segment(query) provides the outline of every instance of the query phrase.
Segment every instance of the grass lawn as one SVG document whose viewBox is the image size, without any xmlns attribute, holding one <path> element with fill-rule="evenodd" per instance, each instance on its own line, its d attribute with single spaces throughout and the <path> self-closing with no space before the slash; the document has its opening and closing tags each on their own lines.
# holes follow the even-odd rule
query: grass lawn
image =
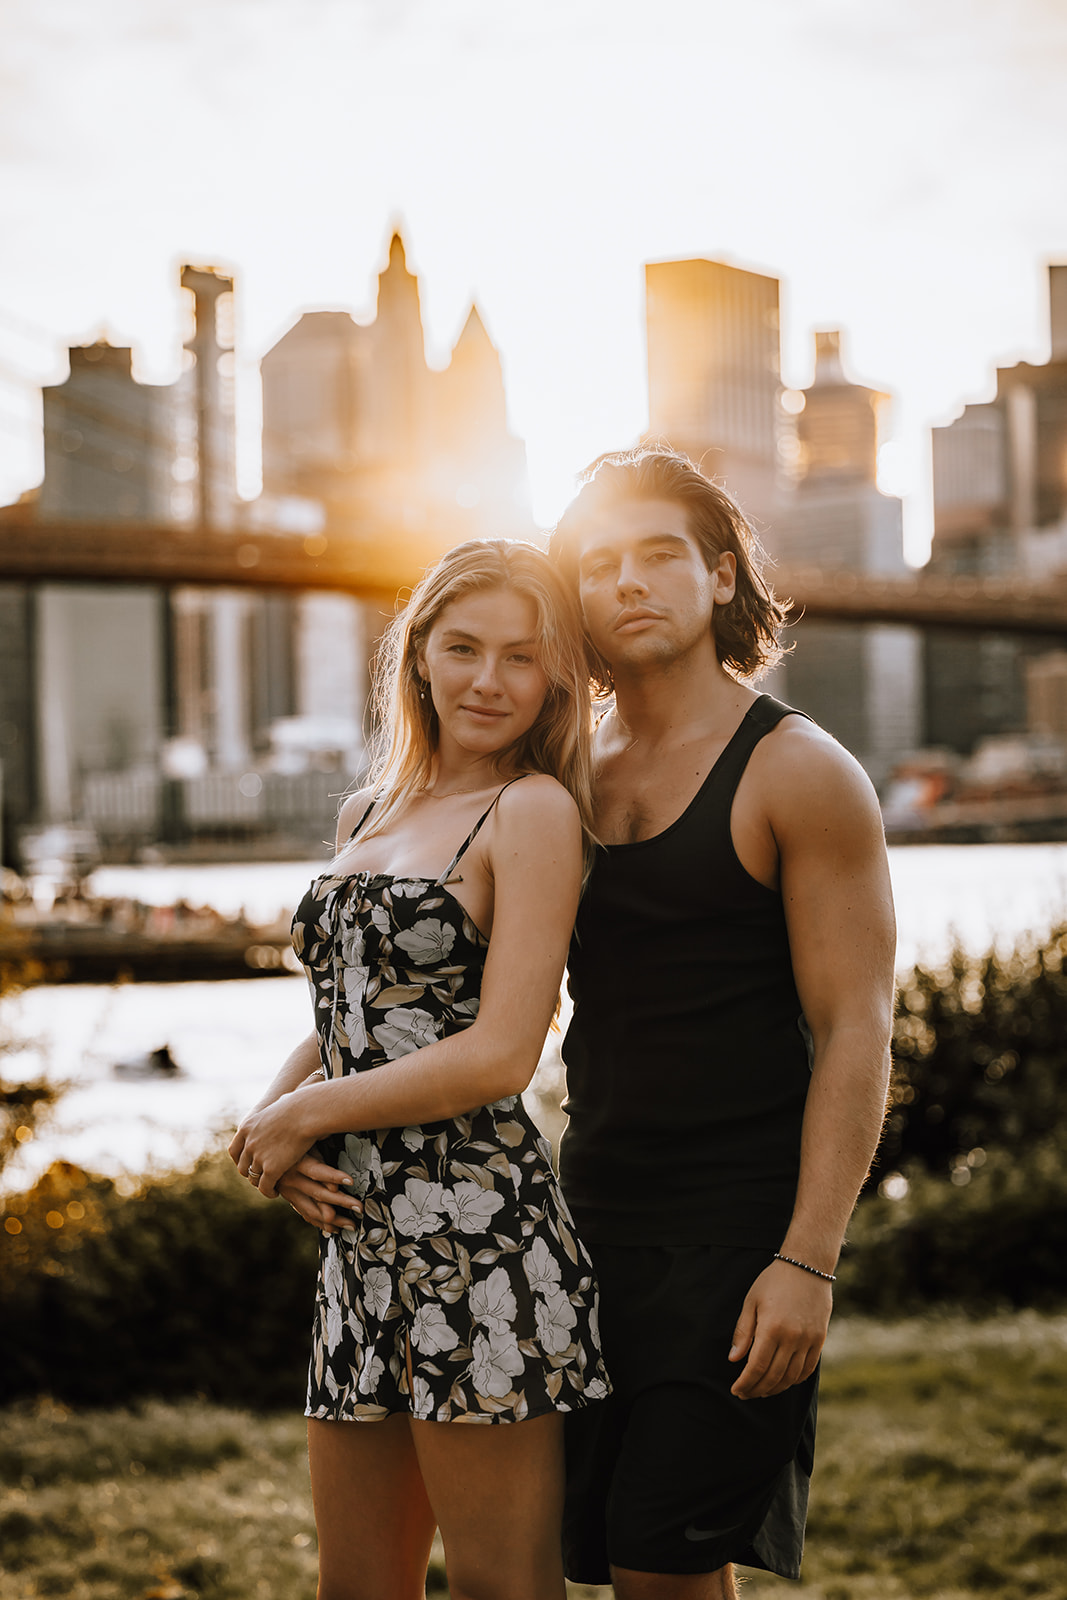
<svg viewBox="0 0 1067 1600">
<path fill-rule="evenodd" d="M 746 1600 L 796 1595 L 801 1600 L 1065 1600 L 1067 1581 L 1067 1318 L 1027 1314 L 974 1323 L 957 1316 L 913 1320 L 883 1328 L 855 1320 L 838 1323 L 825 1361 L 817 1463 L 803 1581 L 795 1586 L 755 1573 L 744 1584 Z M 43 1402 L 0 1414 L 0 1600 L 59 1595 L 84 1600 L 313 1600 L 316 1562 L 301 1417 L 259 1417 L 193 1402 L 123 1411 L 75 1412 Z M 428 1593 L 446 1595 L 442 1567 L 434 1562 Z M 606 1597 L 611 1591 L 572 1588 L 572 1600 Z"/>
</svg>

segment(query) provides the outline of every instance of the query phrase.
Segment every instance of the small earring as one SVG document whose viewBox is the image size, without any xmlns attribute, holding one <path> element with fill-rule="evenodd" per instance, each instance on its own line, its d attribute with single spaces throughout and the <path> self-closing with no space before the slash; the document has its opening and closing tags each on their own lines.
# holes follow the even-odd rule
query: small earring
<svg viewBox="0 0 1067 1600">
<path fill-rule="evenodd" d="M 419 694 L 420 701 L 425 702 L 426 695 L 425 690 L 425 680 L 420 679 Z"/>
</svg>

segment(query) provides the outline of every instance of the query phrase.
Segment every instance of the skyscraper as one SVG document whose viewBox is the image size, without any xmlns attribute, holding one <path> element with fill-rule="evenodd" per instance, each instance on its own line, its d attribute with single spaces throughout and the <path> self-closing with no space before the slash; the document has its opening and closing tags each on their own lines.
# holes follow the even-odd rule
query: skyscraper
<svg viewBox="0 0 1067 1600">
<path fill-rule="evenodd" d="M 815 375 L 796 414 L 796 485 L 771 544 L 782 564 L 874 574 L 904 573 L 901 501 L 880 493 L 876 482 L 880 416 L 889 400 L 887 395 L 850 381 L 843 366 L 840 332 L 832 330 L 815 334 Z M 814 717 L 860 759 L 876 784 L 885 778 L 895 762 L 921 742 L 921 662 L 918 635 L 910 628 L 804 622 L 797 630 L 795 648 L 784 668 L 785 694 L 791 702 Z"/>
<path fill-rule="evenodd" d="M 779 280 L 711 260 L 652 262 L 645 267 L 650 436 L 686 453 L 726 487 L 761 530 L 774 525 L 782 498 L 779 308 Z"/>
<path fill-rule="evenodd" d="M 879 493 L 876 481 L 879 413 L 887 397 L 847 379 L 837 331 L 817 334 L 815 380 L 800 399 L 798 412 L 784 409 L 779 356 L 779 287 L 777 279 L 715 262 L 692 260 L 648 264 L 646 271 L 650 435 L 686 452 L 736 497 L 772 555 L 783 563 L 888 573 L 904 571 L 900 502 Z M 797 630 L 795 651 L 775 674 L 773 688 L 807 711 L 845 743 L 880 782 L 898 757 L 918 743 L 920 693 L 918 639 L 909 629 L 805 624 Z"/>
<path fill-rule="evenodd" d="M 1041 366 L 1024 362 L 996 372 L 996 395 L 988 402 L 967 405 L 949 425 L 932 430 L 935 529 L 930 566 L 934 572 L 977 576 L 1013 573 L 1036 580 L 1067 571 L 1067 265 L 1049 266 L 1050 360 Z M 927 682 L 926 712 L 928 741 L 968 753 L 981 738 L 1020 730 L 1026 726 L 1025 662 L 1044 647 L 997 634 L 966 638 L 931 631 L 926 644 Z"/>
<path fill-rule="evenodd" d="M 264 493 L 277 497 L 301 497 L 322 503 L 328 527 L 338 530 L 367 526 L 388 531 L 441 529 L 456 539 L 477 535 L 519 536 L 531 533 L 524 445 L 509 432 L 500 360 L 476 308 L 472 307 L 447 367 L 438 373 L 426 364 L 417 278 L 408 270 L 400 235 L 392 236 L 387 266 L 380 276 L 375 320 L 360 325 L 347 310 L 304 313 L 262 359 Z"/>
</svg>

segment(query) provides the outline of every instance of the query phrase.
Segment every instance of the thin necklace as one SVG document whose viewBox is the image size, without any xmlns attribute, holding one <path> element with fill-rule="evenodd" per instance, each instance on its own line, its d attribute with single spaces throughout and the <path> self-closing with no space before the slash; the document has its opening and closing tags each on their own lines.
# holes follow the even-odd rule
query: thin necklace
<svg viewBox="0 0 1067 1600">
<path fill-rule="evenodd" d="M 481 791 L 490 786 L 486 784 L 477 786 L 473 788 L 467 788 L 450 791 L 446 793 L 435 793 L 427 787 L 422 788 L 419 792 L 427 797 L 433 799 L 443 799 L 452 797 Z"/>
</svg>

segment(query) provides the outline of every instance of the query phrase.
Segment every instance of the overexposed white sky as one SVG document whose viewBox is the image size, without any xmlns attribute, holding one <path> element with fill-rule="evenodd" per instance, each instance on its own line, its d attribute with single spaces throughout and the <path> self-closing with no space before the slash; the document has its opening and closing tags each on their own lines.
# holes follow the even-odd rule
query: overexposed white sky
<svg viewBox="0 0 1067 1600">
<path fill-rule="evenodd" d="M 180 259 L 230 266 L 238 275 L 244 489 L 255 487 L 255 362 L 303 308 L 341 305 L 369 317 L 392 225 L 399 221 L 422 289 L 429 359 L 442 364 L 474 296 L 503 358 L 512 427 L 527 440 L 537 516 L 550 522 L 569 495 L 574 473 L 599 450 L 631 441 L 646 424 L 642 262 L 705 255 L 782 279 L 784 381 L 798 387 L 810 382 L 814 328 L 843 327 L 850 376 L 894 393 L 882 487 L 906 495 L 909 552 L 920 559 L 930 532 L 928 427 L 990 392 L 994 365 L 1048 358 L 1045 262 L 1067 259 L 1067 11 L 1065 0 L 734 0 L 345 0 L 0 0 L 0 499 L 10 499 L 41 477 L 38 385 L 65 375 L 65 347 L 106 332 L 135 349 L 136 372 L 147 381 L 170 381 L 178 372 Z"/>
</svg>

